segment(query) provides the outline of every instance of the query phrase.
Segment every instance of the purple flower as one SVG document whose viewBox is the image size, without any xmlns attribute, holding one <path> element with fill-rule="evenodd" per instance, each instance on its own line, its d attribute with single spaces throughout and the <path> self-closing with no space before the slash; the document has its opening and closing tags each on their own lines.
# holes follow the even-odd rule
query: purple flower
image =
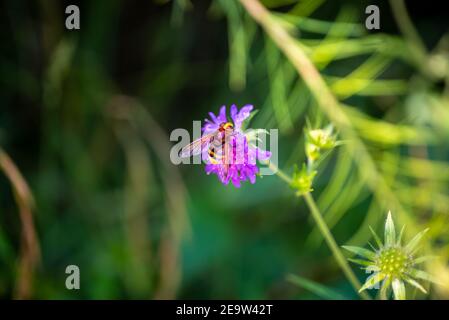
<svg viewBox="0 0 449 320">
<path fill-rule="evenodd" d="M 242 182 L 248 180 L 253 184 L 256 182 L 256 174 L 260 171 L 255 160 L 268 160 L 271 156 L 271 152 L 262 150 L 249 142 L 247 137 L 242 130 L 242 122 L 249 117 L 253 109 L 253 105 L 246 105 L 239 110 L 237 109 L 236 105 L 232 105 L 230 109 L 230 115 L 233 126 L 232 133 L 226 141 L 228 150 L 228 163 L 224 163 L 222 156 L 219 161 L 210 155 L 210 148 L 206 148 L 202 152 L 202 157 L 206 164 L 205 169 L 207 174 L 215 173 L 221 182 L 226 185 L 231 181 L 235 187 L 239 188 Z M 211 112 L 209 113 L 210 119 L 206 119 L 202 130 L 204 135 L 214 133 L 220 130 L 224 123 L 230 122 L 226 115 L 226 106 L 221 106 L 218 116 Z M 219 148 L 214 153 L 219 155 L 224 154 L 224 145 Z"/>
</svg>

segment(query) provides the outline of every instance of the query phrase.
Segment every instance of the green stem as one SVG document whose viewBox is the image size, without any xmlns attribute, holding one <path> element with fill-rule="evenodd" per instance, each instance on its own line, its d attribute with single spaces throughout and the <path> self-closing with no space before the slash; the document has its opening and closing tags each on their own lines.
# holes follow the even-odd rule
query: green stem
<svg viewBox="0 0 449 320">
<path fill-rule="evenodd" d="M 279 177 L 285 182 L 290 185 L 292 181 L 292 179 L 275 165 L 270 162 L 268 162 L 268 167 Z"/>
<path fill-rule="evenodd" d="M 406 6 L 403 0 L 389 0 L 393 15 L 396 21 L 401 32 L 407 40 L 407 44 L 410 50 L 411 54 L 415 61 L 417 68 L 425 75 L 433 79 L 435 78 L 435 74 L 429 67 L 427 60 L 427 50 L 417 31 L 414 26 L 410 17 L 407 11 Z"/>
<path fill-rule="evenodd" d="M 305 201 L 311 212 L 313 218 L 336 260 L 343 272 L 354 288 L 358 292 L 361 287 L 361 283 L 360 283 L 350 267 L 335 240 L 325 221 L 314 200 L 310 193 L 306 193 L 304 196 Z M 271 162 L 267 162 L 268 166 L 278 176 L 285 182 L 290 185 L 292 181 L 291 177 L 290 177 Z M 369 295 L 365 292 L 358 293 L 362 299 L 370 299 Z"/>
<path fill-rule="evenodd" d="M 423 57 L 426 53 L 426 48 L 413 24 L 411 19 L 407 11 L 406 6 L 403 0 L 389 0 L 390 4 L 394 17 L 398 24 L 400 30 L 408 41 L 414 46 L 416 50 L 419 50 L 419 54 Z"/>
<path fill-rule="evenodd" d="M 357 278 L 350 267 L 335 240 L 316 204 L 311 194 L 307 192 L 304 196 L 305 201 L 310 210 L 313 217 L 320 231 L 328 245 L 337 262 L 347 278 L 350 282 L 354 288 L 359 294 L 361 298 L 366 299 L 370 299 L 366 292 L 359 292 L 361 285 Z"/>
</svg>

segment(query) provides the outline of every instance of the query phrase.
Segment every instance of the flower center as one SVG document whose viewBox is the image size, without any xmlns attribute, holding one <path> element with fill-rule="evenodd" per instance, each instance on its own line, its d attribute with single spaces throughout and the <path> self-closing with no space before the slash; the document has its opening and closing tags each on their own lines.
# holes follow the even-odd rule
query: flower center
<svg viewBox="0 0 449 320">
<path fill-rule="evenodd" d="M 396 247 L 386 248 L 381 251 L 377 259 L 376 263 L 380 270 L 380 271 L 389 276 L 398 276 L 404 272 L 405 272 L 410 263 L 410 258 L 401 249 Z"/>
</svg>

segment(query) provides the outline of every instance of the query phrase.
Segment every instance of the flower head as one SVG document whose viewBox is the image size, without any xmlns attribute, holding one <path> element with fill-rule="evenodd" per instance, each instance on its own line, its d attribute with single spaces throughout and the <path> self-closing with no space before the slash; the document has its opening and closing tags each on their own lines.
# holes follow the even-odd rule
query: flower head
<svg viewBox="0 0 449 320">
<path fill-rule="evenodd" d="M 321 149 L 330 149 L 334 147 L 336 143 L 336 137 L 332 134 L 333 130 L 333 126 L 328 126 L 324 129 L 318 129 L 308 130 L 307 135 L 310 143 Z"/>
<path fill-rule="evenodd" d="M 330 125 L 323 129 L 306 129 L 306 140 L 305 149 L 307 158 L 310 163 L 315 162 L 321 155 L 321 150 L 329 150 L 337 145 L 336 137 L 333 133 L 333 127 L 334 126 Z"/>
<path fill-rule="evenodd" d="M 364 248 L 351 246 L 342 246 L 347 250 L 358 255 L 365 259 L 349 259 L 350 261 L 358 264 L 364 266 L 367 272 L 372 273 L 367 279 L 360 292 L 366 289 L 374 287 L 382 281 L 381 292 L 381 297 L 385 299 L 388 297 L 388 291 L 391 286 L 395 300 L 404 300 L 406 297 L 404 281 L 426 294 L 426 291 L 423 287 L 417 280 L 434 281 L 430 275 L 423 271 L 416 269 L 417 265 L 425 261 L 429 257 L 418 257 L 415 255 L 421 240 L 428 229 L 417 234 L 407 245 L 401 244 L 404 227 L 396 238 L 396 231 L 390 211 L 387 217 L 385 226 L 384 243 L 382 243 L 380 239 L 374 231 L 370 228 L 378 248 L 373 251 Z"/>
<path fill-rule="evenodd" d="M 226 106 L 221 107 L 218 116 L 211 112 L 209 113 L 210 119 L 206 119 L 202 129 L 203 135 L 212 134 L 220 130 L 224 123 L 228 123 L 232 120 L 232 132 L 229 136 L 229 139 L 224 139 L 222 145 L 211 152 L 210 146 L 202 151 L 202 157 L 206 164 L 205 168 L 206 174 L 215 173 L 221 182 L 226 185 L 231 181 L 235 187 L 240 187 L 241 182 L 249 180 L 252 184 L 256 182 L 256 175 L 259 171 L 256 160 L 268 160 L 271 156 L 271 152 L 262 150 L 255 145 L 250 137 L 249 132 L 243 130 L 243 122 L 249 118 L 253 109 L 253 105 L 245 105 L 239 111 L 236 105 L 232 105 L 230 109 L 230 120 L 226 114 Z M 212 153 L 216 157 L 211 157 Z M 218 154 L 220 159 L 216 158 Z"/>
</svg>

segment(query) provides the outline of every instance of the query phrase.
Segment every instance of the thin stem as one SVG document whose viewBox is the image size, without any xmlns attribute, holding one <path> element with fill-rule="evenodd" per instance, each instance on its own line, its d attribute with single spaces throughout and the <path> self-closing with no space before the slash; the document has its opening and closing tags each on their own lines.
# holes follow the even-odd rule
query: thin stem
<svg viewBox="0 0 449 320">
<path fill-rule="evenodd" d="M 280 169 L 277 166 L 270 162 L 268 162 L 268 167 L 272 170 L 273 170 L 275 174 L 279 177 L 285 182 L 290 185 L 292 181 L 292 179 Z"/>
<path fill-rule="evenodd" d="M 307 192 L 304 196 L 306 203 L 309 208 L 316 223 L 323 237 L 327 243 L 337 262 L 347 278 L 350 282 L 356 291 L 357 293 L 361 287 L 361 285 L 346 260 L 335 240 L 316 204 L 311 194 Z M 272 170 L 285 182 L 290 185 L 293 179 L 290 177 L 277 167 L 277 166 L 270 162 L 268 162 L 268 167 Z M 369 295 L 364 292 L 358 294 L 364 299 L 370 299 Z"/>
<path fill-rule="evenodd" d="M 416 65 L 420 69 L 422 73 L 432 78 L 436 76 L 433 73 L 428 67 L 427 59 L 426 58 L 427 50 L 417 31 L 414 26 L 410 17 L 407 11 L 406 6 L 403 0 L 390 0 L 390 5 L 395 19 L 401 32 L 407 40 L 407 43 L 410 49 L 411 53 L 415 60 Z"/>
<path fill-rule="evenodd" d="M 16 165 L 7 153 L 0 146 L 0 171 L 2 171 L 10 182 L 18 209 L 22 227 L 22 233 L 20 255 L 17 281 L 15 291 L 15 298 L 20 299 L 26 299 L 30 298 L 32 291 L 33 273 L 40 259 L 40 248 L 35 227 L 32 211 L 34 204 L 32 193 L 26 181 L 19 170 Z"/>
<path fill-rule="evenodd" d="M 355 289 L 363 299 L 370 299 L 366 292 L 359 292 L 361 285 L 357 278 L 350 267 L 335 240 L 316 204 L 311 194 L 307 192 L 304 196 L 305 201 L 310 210 L 313 217 L 320 231 L 328 245 L 337 262 L 347 278 Z"/>
<path fill-rule="evenodd" d="M 407 11 L 405 4 L 403 0 L 390 0 L 390 5 L 392 8 L 393 14 L 398 24 L 399 28 L 404 35 L 422 54 L 426 54 L 426 48 L 414 26 Z"/>
</svg>

